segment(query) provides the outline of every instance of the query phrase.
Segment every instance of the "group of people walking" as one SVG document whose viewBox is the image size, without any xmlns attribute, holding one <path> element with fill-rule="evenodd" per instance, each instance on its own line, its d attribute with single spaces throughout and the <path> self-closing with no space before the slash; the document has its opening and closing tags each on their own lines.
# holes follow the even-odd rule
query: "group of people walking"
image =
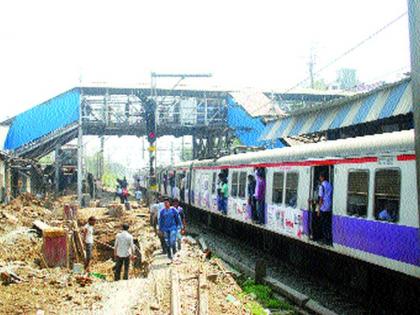
<svg viewBox="0 0 420 315">
<path fill-rule="evenodd" d="M 181 238 L 185 231 L 186 221 L 185 210 L 181 207 L 177 198 L 172 200 L 159 198 L 155 204 L 150 206 L 151 218 L 150 223 L 155 229 L 159 237 L 161 243 L 162 251 L 172 261 L 177 251 L 181 250 Z"/>
</svg>

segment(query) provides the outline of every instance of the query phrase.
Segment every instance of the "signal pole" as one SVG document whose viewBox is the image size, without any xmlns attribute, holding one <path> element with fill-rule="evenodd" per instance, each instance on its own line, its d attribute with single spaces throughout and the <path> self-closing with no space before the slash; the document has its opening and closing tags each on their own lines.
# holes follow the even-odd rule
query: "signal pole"
<svg viewBox="0 0 420 315">
<path fill-rule="evenodd" d="M 417 182 L 418 212 L 419 224 L 420 222 L 420 0 L 408 0 L 408 15 L 409 27 L 410 45 L 411 67 L 412 96 L 413 116 L 415 128 L 415 144 L 416 160 Z"/>
</svg>

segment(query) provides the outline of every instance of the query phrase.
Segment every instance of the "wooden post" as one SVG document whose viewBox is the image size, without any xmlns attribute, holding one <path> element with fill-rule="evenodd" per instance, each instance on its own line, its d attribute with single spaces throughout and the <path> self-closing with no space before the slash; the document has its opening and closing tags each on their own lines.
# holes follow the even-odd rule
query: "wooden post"
<svg viewBox="0 0 420 315">
<path fill-rule="evenodd" d="M 177 273 L 173 270 L 171 270 L 171 315 L 179 315 L 180 313 L 180 306 L 179 287 L 179 278 Z"/>
<path fill-rule="evenodd" d="M 199 274 L 198 283 L 198 315 L 207 315 L 208 313 L 208 295 L 207 276 L 204 270 L 203 272 Z"/>
<path fill-rule="evenodd" d="M 82 115 L 82 95 L 81 98 L 79 106 L 79 120 L 78 127 L 77 148 L 77 192 L 78 202 L 79 206 L 82 206 L 83 193 L 82 189 L 83 173 L 83 137 L 82 120 L 83 122 Z"/>
</svg>

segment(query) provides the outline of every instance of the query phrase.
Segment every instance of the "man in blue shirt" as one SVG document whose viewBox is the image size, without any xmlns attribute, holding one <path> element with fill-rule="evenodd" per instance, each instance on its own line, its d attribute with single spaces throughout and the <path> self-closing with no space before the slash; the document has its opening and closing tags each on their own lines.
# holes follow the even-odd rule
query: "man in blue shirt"
<svg viewBox="0 0 420 315">
<path fill-rule="evenodd" d="M 322 241 L 328 245 L 332 245 L 332 200 L 333 188 L 326 178 L 325 173 L 321 173 L 319 176 L 320 183 L 318 195 L 319 197 L 319 206 L 317 214 L 321 218 Z"/>
<path fill-rule="evenodd" d="M 164 202 L 164 209 L 160 210 L 159 221 L 159 230 L 163 233 L 165 241 L 168 258 L 172 260 L 173 255 L 176 253 L 176 239 L 178 228 L 181 224 L 179 216 L 178 211 L 171 207 L 170 208 L 170 203 L 167 198 Z"/>
</svg>

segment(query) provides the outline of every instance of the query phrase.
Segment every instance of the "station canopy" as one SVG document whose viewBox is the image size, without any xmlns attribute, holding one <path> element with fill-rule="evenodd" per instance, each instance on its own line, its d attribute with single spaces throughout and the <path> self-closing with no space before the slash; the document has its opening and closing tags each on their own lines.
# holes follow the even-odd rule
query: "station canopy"
<svg viewBox="0 0 420 315">
<path fill-rule="evenodd" d="M 273 140 L 281 138 L 293 137 L 318 133 L 324 131 L 336 129 L 365 123 L 405 114 L 412 112 L 412 85 L 410 79 L 408 78 L 391 84 L 384 85 L 374 90 L 367 92 L 326 102 L 321 105 L 304 110 L 294 112 L 268 124 L 263 133 L 260 140 Z"/>
<path fill-rule="evenodd" d="M 81 95 L 79 88 L 74 88 L 50 99 L 14 117 L 9 121 L 3 122 L 3 125 L 10 125 L 10 127 L 4 145 L 4 149 L 13 151 L 45 136 L 62 131 L 72 125 L 78 122 L 79 118 L 79 107 Z"/>
</svg>

